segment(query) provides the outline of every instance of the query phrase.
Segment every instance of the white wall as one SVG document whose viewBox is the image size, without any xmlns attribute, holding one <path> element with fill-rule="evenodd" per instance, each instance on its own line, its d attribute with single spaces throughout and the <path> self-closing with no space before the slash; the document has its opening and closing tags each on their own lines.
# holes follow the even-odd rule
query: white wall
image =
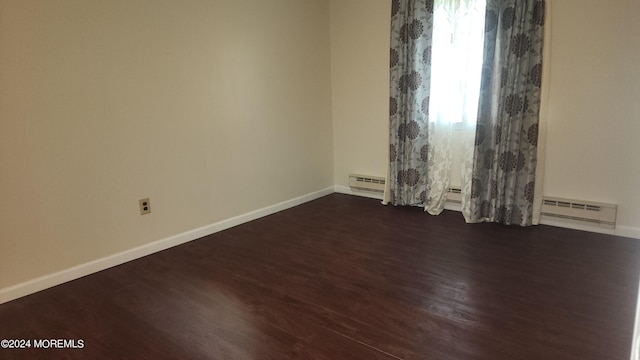
<svg viewBox="0 0 640 360">
<path fill-rule="evenodd" d="M 326 0 L 193 0 L 185 1 L 163 0 L 0 0 L 0 289 L 42 276 L 333 185 L 333 154 L 329 43 L 329 8 Z M 138 199 L 150 196 L 153 214 L 139 216 Z"/>
<path fill-rule="evenodd" d="M 544 195 L 615 203 L 619 204 L 618 227 L 640 235 L 640 142 L 640 21 L 640 2 L 636 0 L 614 0 L 604 3 L 598 0 L 550 0 L 552 25 L 550 69 L 551 73 L 544 191 Z M 390 0 L 331 0 L 331 45 L 336 184 L 347 185 L 349 172 L 361 172 L 374 175 L 384 174 L 387 159 L 386 150 L 381 147 L 387 141 L 388 127 L 387 113 Z"/>
</svg>

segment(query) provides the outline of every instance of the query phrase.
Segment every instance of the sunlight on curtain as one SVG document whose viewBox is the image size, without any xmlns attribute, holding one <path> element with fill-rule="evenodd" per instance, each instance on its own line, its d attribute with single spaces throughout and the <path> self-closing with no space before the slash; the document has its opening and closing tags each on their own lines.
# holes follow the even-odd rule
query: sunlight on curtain
<svg viewBox="0 0 640 360">
<path fill-rule="evenodd" d="M 424 210 L 433 215 L 441 213 L 445 206 L 447 191 L 452 184 L 461 187 L 463 196 L 462 207 L 463 215 L 469 208 L 468 204 L 471 188 L 471 173 L 473 157 L 473 148 L 482 70 L 485 9 L 485 0 L 434 0 L 433 41 L 431 54 L 431 84 L 429 104 L 428 159 L 427 191 L 428 197 Z M 452 164 L 461 162 L 460 173 L 452 170 Z M 453 154 L 460 154 L 460 158 L 452 159 Z"/>
<path fill-rule="evenodd" d="M 432 53 L 432 65 L 431 94 L 429 107 L 430 121 L 434 122 L 475 124 L 477 115 L 483 57 L 483 46 L 485 11 L 485 0 L 434 0 L 434 23 Z"/>
</svg>

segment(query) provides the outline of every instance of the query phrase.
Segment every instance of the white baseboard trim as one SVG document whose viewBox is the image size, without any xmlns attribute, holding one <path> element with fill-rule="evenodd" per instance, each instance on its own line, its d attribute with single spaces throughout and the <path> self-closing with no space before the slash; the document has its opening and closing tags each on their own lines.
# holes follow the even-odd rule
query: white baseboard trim
<svg viewBox="0 0 640 360">
<path fill-rule="evenodd" d="M 461 212 L 462 212 L 461 203 L 455 202 L 446 202 L 444 208 L 446 210 Z"/>
<path fill-rule="evenodd" d="M 585 225 L 567 221 L 563 221 L 559 219 L 554 219 L 543 215 L 540 220 L 540 224 L 559 227 L 592 232 L 612 235 L 631 238 L 640 239 L 640 228 L 625 226 L 618 226 L 614 229 L 604 228 L 596 226 Z"/>
<path fill-rule="evenodd" d="M 383 194 L 381 193 L 355 190 L 347 186 L 343 186 L 335 185 L 334 187 L 334 191 L 338 193 L 358 196 L 376 199 L 383 200 Z"/>
<path fill-rule="evenodd" d="M 0 289 L 0 304 L 85 276 L 179 245 L 268 215 L 311 201 L 335 192 L 334 187 L 332 186 L 324 189 L 240 215 L 156 241 L 116 254 L 102 258 L 67 269 L 8 287 Z"/>
<path fill-rule="evenodd" d="M 615 235 L 620 236 L 633 238 L 640 239 L 640 228 L 635 227 L 623 226 L 617 226 L 615 230 Z"/>
<path fill-rule="evenodd" d="M 362 191 L 355 190 L 347 186 L 343 186 L 335 185 L 335 192 L 338 193 L 358 196 L 376 199 L 383 200 L 383 194 L 381 193 Z M 446 202 L 444 209 L 448 210 L 461 212 L 461 204 L 454 202 Z"/>
<path fill-rule="evenodd" d="M 618 226 L 614 229 L 600 228 L 602 227 L 585 225 L 542 216 L 540 222 L 540 224 L 565 228 L 612 235 L 640 239 L 640 228 L 636 227 L 622 226 Z M 378 199 L 382 200 L 384 195 L 380 194 L 360 191 L 353 191 L 350 187 L 335 185 L 335 192 L 339 193 L 352 195 Z M 448 210 L 461 212 L 461 203 L 447 202 L 444 208 Z"/>
<path fill-rule="evenodd" d="M 639 288 L 639 293 L 637 299 L 634 327 L 632 342 L 632 346 L 630 360 L 640 360 L 640 285 Z"/>
</svg>

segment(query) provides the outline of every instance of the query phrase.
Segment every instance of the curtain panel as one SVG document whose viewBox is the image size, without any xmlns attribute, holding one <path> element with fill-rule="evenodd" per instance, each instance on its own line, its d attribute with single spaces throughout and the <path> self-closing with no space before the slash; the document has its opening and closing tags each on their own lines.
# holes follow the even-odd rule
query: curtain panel
<svg viewBox="0 0 640 360">
<path fill-rule="evenodd" d="M 465 217 L 468 212 L 470 195 L 473 148 L 477 116 L 482 67 L 485 9 L 485 0 L 435 0 L 431 66 L 431 87 L 429 112 L 428 153 L 427 202 L 424 210 L 433 215 L 439 215 L 445 207 L 449 186 L 461 186 L 461 209 Z M 459 177 L 453 166 L 459 165 Z"/>
<path fill-rule="evenodd" d="M 428 145 L 429 99 L 431 76 L 431 54 L 433 19 L 433 0 L 392 0 L 390 64 L 390 144 L 389 191 L 384 197 L 394 205 L 408 205 L 421 206 L 425 204 L 427 191 L 427 177 Z"/>
<path fill-rule="evenodd" d="M 527 226 L 532 224 L 538 139 L 544 31 L 545 1 L 501 0 L 487 0 L 486 9 L 484 57 L 473 162 L 470 207 L 467 222 L 481 222 L 486 221 Z"/>
</svg>

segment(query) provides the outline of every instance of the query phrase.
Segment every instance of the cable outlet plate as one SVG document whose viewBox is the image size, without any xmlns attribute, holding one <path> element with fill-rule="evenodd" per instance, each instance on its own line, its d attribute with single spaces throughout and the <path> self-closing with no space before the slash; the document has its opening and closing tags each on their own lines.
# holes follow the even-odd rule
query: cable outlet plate
<svg viewBox="0 0 640 360">
<path fill-rule="evenodd" d="M 144 199 L 140 199 L 139 202 L 140 214 L 143 215 L 150 214 L 151 212 L 150 202 L 150 198 L 142 198 Z"/>
</svg>

